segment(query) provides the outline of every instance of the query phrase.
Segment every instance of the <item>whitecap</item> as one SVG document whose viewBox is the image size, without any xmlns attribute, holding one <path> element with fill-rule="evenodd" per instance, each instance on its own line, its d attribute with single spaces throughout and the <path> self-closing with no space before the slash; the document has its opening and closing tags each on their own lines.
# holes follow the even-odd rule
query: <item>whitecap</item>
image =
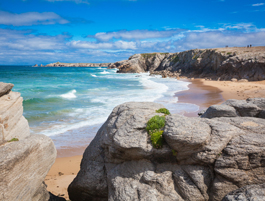
<svg viewBox="0 0 265 201">
<path fill-rule="evenodd" d="M 75 95 L 76 91 L 77 90 L 72 90 L 69 92 L 61 95 L 59 96 L 67 99 L 72 99 L 78 97 Z"/>
<path fill-rule="evenodd" d="M 98 77 L 96 75 L 92 74 L 90 75 L 93 77 Z"/>
<path fill-rule="evenodd" d="M 105 69 L 102 73 L 101 71 L 101 74 L 109 74 L 109 72 L 106 72 Z"/>
</svg>

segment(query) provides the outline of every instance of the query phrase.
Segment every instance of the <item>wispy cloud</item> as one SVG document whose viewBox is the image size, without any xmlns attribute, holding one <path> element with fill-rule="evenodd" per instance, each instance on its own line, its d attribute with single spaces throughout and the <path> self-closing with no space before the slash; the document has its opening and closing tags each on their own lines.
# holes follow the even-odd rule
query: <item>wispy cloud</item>
<svg viewBox="0 0 265 201">
<path fill-rule="evenodd" d="M 148 39 L 157 38 L 168 38 L 185 30 L 181 29 L 172 29 L 170 30 L 164 30 L 160 31 L 156 30 L 133 30 L 131 31 L 123 30 L 115 32 L 104 32 L 98 33 L 93 36 L 90 35 L 86 37 L 91 37 L 95 38 L 100 41 L 108 41 L 114 39 L 134 40 Z"/>
<path fill-rule="evenodd" d="M 73 48 L 77 48 L 92 49 L 100 49 L 107 50 L 118 49 L 122 50 L 124 49 L 128 50 L 132 49 L 136 49 L 136 43 L 134 42 L 130 42 L 119 40 L 121 41 L 111 42 L 98 42 L 100 43 L 95 42 L 77 41 L 71 41 L 68 45 Z"/>
<path fill-rule="evenodd" d="M 67 34 L 63 35 L 52 36 L 42 35 L 36 35 L 32 34 L 30 30 L 26 30 L 22 31 L 9 29 L 0 29 L 0 48 L 2 51 L 6 49 L 23 51 L 28 50 L 32 51 L 39 50 L 56 50 L 65 49 L 65 41 L 71 37 Z"/>
<path fill-rule="evenodd" d="M 251 5 L 255 7 L 259 6 L 263 6 L 265 4 L 263 3 L 255 3 L 257 4 L 253 4 Z"/>
<path fill-rule="evenodd" d="M 73 40 L 69 34 L 63 34 L 55 36 L 43 35 L 35 35 L 29 30 L 22 31 L 9 29 L 0 29 L 0 64 L 4 64 L 5 62 L 17 64 L 22 62 L 31 64 L 36 63 L 43 63 L 59 61 L 68 62 L 113 62 L 127 58 L 133 54 L 137 53 L 164 52 L 176 52 L 199 48 L 209 48 L 224 47 L 227 45 L 231 47 L 236 46 L 245 46 L 251 44 L 257 46 L 265 45 L 265 29 L 258 29 L 255 25 L 246 23 L 238 24 L 222 24 L 214 30 L 203 26 L 197 26 L 197 30 L 179 30 L 173 33 L 164 30 L 160 31 L 137 30 L 131 31 L 124 31 L 110 32 L 115 34 L 93 42 L 85 40 Z M 98 38 L 99 33 L 90 37 Z M 139 33 L 146 33 L 146 36 L 140 36 Z M 162 38 L 161 35 L 166 35 L 167 37 Z"/>
<path fill-rule="evenodd" d="M 46 25 L 59 23 L 60 24 L 64 24 L 69 23 L 69 21 L 64 19 L 58 15 L 52 12 L 46 12 L 42 13 L 36 12 L 30 12 L 18 14 L 16 14 L 4 11 L 0 11 L 0 24 L 6 25 L 21 26 L 27 26 L 41 24 Z"/>
<path fill-rule="evenodd" d="M 89 4 L 87 5 L 91 4 L 87 1 L 85 0 L 47 0 L 45 1 L 54 2 L 63 2 L 64 1 L 73 2 L 77 4 Z"/>
</svg>

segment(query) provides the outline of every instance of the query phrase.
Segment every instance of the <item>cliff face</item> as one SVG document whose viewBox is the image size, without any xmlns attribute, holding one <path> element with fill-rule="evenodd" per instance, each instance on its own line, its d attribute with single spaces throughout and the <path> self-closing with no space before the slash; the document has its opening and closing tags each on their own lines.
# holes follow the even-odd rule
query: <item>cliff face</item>
<svg viewBox="0 0 265 201">
<path fill-rule="evenodd" d="M 207 49 L 198 49 L 177 53 L 161 53 L 139 54 L 134 55 L 127 60 L 115 63 L 110 65 L 109 68 L 118 68 L 120 73 L 136 73 L 149 71 L 152 73 L 156 73 L 164 71 L 177 72 L 179 76 L 193 77 L 198 78 L 207 78 L 223 80 L 229 80 L 233 78 L 240 79 L 247 79 L 251 81 L 264 80 L 265 78 L 265 47 L 253 47 L 251 48 L 229 48 Z"/>
<path fill-rule="evenodd" d="M 83 156 L 80 172 L 68 188 L 69 196 L 72 201 L 99 200 L 128 200 L 177 201 L 175 200 L 205 201 L 236 200 L 239 196 L 250 199 L 265 200 L 264 188 L 265 176 L 264 170 L 265 142 L 264 134 L 265 122 L 265 99 L 257 98 L 244 101 L 230 100 L 221 105 L 212 106 L 203 114 L 202 118 L 196 117 L 190 118 L 175 114 L 166 116 L 162 135 L 164 140 L 162 148 L 157 149 L 152 146 L 151 139 L 145 128 L 150 118 L 156 115 L 164 116 L 156 111 L 164 106 L 156 103 L 125 103 L 114 108 L 108 119 L 100 129 L 94 139 L 87 148 Z"/>
<path fill-rule="evenodd" d="M 53 63 L 46 65 L 44 66 L 46 67 L 107 67 L 112 63 L 65 63 L 55 62 L 57 63 Z"/>
<path fill-rule="evenodd" d="M 48 172 L 56 158 L 56 149 L 51 139 L 43 135 L 31 135 L 30 132 L 28 123 L 23 114 L 22 97 L 20 97 L 20 93 L 11 91 L 13 84 L 0 83 L 0 152 L 0 200 L 7 201 L 19 201 L 23 200 L 40 201 L 46 201 L 50 199 L 50 195 L 45 186 L 44 180 Z"/>
</svg>

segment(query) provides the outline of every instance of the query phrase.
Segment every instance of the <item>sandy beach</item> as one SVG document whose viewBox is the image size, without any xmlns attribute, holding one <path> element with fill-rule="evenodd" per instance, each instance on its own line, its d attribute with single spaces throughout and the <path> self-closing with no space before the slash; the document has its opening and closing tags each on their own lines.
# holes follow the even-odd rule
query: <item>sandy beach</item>
<svg viewBox="0 0 265 201">
<path fill-rule="evenodd" d="M 192 80 L 185 80 L 191 82 L 189 86 L 189 90 L 176 93 L 179 99 L 179 102 L 191 103 L 199 105 L 201 110 L 205 109 L 210 106 L 215 104 L 219 104 L 223 102 L 228 99 L 237 99 L 239 100 L 256 97 L 265 97 L 265 81 L 251 82 L 242 82 L 220 81 L 210 81 L 202 79 L 196 79 Z M 82 157 L 81 155 L 70 157 L 60 157 L 65 156 L 69 153 L 77 152 L 74 150 L 68 149 L 70 150 L 58 150 L 58 156 L 59 156 L 49 172 L 45 180 L 48 187 L 48 191 L 68 199 L 67 187 L 76 176 L 80 168 L 80 164 Z M 194 113 L 187 113 L 183 115 L 187 116 L 197 116 L 198 111 Z M 86 147 L 80 147 L 78 152 L 83 152 Z"/>
</svg>

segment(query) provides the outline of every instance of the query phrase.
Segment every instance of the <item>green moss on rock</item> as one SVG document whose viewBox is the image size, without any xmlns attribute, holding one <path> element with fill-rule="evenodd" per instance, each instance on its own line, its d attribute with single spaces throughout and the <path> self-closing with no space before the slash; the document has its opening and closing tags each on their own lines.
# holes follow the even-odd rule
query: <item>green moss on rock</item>
<svg viewBox="0 0 265 201">
<path fill-rule="evenodd" d="M 165 125 L 165 118 L 166 117 L 157 115 L 153 117 L 148 121 L 146 129 L 149 134 L 151 132 L 149 131 L 154 131 L 154 130 L 163 128 Z"/>
<path fill-rule="evenodd" d="M 12 138 L 12 139 L 7 142 L 10 142 L 19 141 L 19 139 L 17 138 Z"/>
<path fill-rule="evenodd" d="M 160 108 L 160 109 L 155 111 L 158 113 L 162 113 L 168 115 L 170 114 L 169 110 L 165 108 Z"/>
<path fill-rule="evenodd" d="M 163 136 L 162 136 L 164 131 L 160 130 L 158 131 L 157 131 L 153 133 L 151 133 L 151 138 L 152 144 L 154 148 L 162 148 L 164 141 Z"/>
</svg>

